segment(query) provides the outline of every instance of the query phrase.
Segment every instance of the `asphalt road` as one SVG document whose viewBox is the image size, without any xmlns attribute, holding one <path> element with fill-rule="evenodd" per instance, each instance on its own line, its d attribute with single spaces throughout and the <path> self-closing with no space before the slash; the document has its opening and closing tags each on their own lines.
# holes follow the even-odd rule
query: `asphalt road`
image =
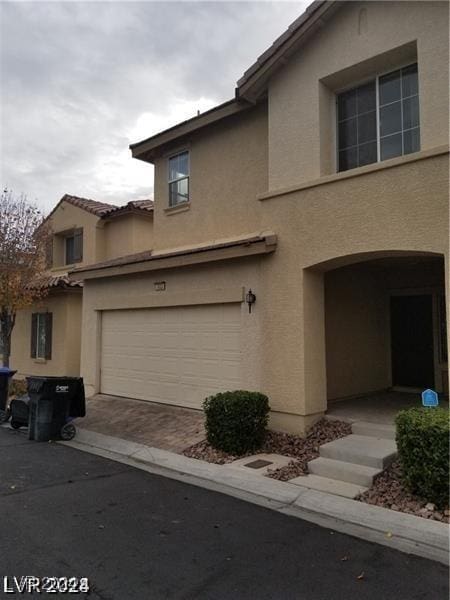
<svg viewBox="0 0 450 600">
<path fill-rule="evenodd" d="M 11 586 L 12 577 L 28 576 L 89 577 L 90 593 L 64 594 L 69 597 L 111 600 L 157 600 L 161 599 L 192 600 L 246 599 L 301 600 L 448 600 L 448 573 L 444 566 L 322 528 L 318 526 L 216 493 L 157 476 L 53 443 L 29 442 L 24 434 L 0 428 L 0 503 L 2 522 L 0 537 L 0 597 L 15 597 L 4 591 L 4 575 Z"/>
</svg>

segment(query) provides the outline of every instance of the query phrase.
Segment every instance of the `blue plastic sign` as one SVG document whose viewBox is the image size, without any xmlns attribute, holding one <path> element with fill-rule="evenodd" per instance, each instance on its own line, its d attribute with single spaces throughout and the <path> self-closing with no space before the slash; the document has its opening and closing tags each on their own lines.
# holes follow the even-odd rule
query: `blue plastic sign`
<svg viewBox="0 0 450 600">
<path fill-rule="evenodd" d="M 434 390 L 428 389 L 422 392 L 422 403 L 424 407 L 435 407 L 439 405 L 438 395 Z"/>
</svg>

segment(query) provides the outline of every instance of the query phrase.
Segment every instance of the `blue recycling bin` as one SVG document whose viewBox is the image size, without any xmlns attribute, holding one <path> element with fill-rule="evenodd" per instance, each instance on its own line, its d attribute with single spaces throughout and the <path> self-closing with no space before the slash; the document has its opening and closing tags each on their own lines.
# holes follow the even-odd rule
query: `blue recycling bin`
<svg viewBox="0 0 450 600">
<path fill-rule="evenodd" d="M 17 371 L 16 370 L 12 370 L 8 367 L 0 367 L 0 421 L 4 421 L 8 419 L 9 415 L 7 409 L 7 405 L 9 385 L 9 381 Z"/>
</svg>

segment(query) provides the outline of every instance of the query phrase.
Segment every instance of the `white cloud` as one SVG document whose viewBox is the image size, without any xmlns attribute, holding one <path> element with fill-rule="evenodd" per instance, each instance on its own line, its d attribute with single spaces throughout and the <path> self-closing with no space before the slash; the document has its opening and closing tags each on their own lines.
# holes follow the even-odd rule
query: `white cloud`
<svg viewBox="0 0 450 600">
<path fill-rule="evenodd" d="M 117 203 L 152 195 L 153 173 L 152 166 L 133 159 L 127 145 L 150 136 L 232 97 L 236 81 L 243 72 L 304 9 L 307 2 L 60 2 L 0 2 L 0 59 L 1 107 L 0 124 L 1 186 L 6 185 L 18 193 L 24 192 L 48 211 L 65 192 Z"/>
<path fill-rule="evenodd" d="M 129 138 L 135 142 L 140 141 L 157 133 L 193 117 L 210 109 L 219 103 L 218 100 L 201 97 L 193 100 L 176 100 L 171 104 L 167 108 L 164 112 L 154 113 L 156 112 L 146 112 L 139 115 L 135 124 L 129 131 Z"/>
</svg>

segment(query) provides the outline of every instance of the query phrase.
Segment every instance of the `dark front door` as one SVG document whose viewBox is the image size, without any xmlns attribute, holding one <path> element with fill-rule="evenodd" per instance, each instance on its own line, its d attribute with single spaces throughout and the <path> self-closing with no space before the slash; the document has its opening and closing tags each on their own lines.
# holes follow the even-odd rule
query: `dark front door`
<svg viewBox="0 0 450 600">
<path fill-rule="evenodd" d="M 415 295 L 413 296 L 397 296 L 391 297 L 391 334 L 392 356 L 392 369 L 393 385 L 422 388 L 434 387 L 433 329 L 432 300 L 432 295 Z"/>
</svg>

